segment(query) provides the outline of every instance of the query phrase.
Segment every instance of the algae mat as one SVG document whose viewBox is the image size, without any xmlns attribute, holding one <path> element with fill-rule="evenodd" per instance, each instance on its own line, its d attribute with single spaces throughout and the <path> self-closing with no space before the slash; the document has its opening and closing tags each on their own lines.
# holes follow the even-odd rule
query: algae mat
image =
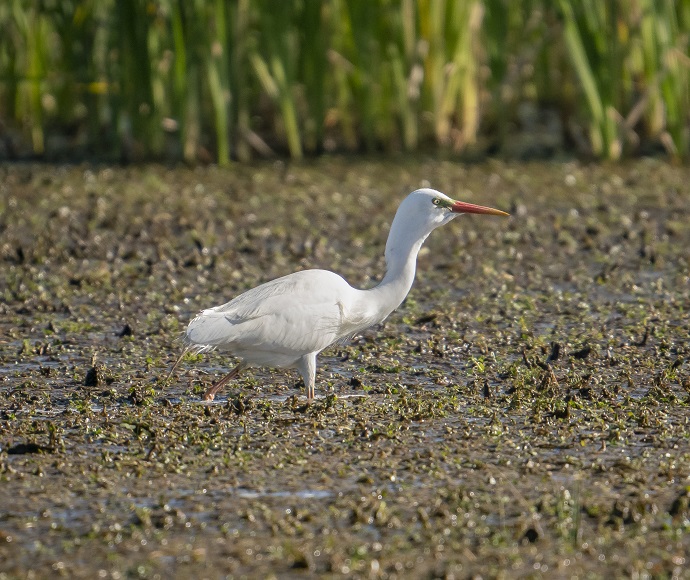
<svg viewBox="0 0 690 580">
<path fill-rule="evenodd" d="M 154 578 L 357 577 L 362 578 L 687 577 L 690 523 L 690 443 L 688 351 L 690 328 L 690 170 L 647 159 L 616 167 L 573 163 L 464 165 L 427 160 L 357 161 L 335 158 L 304 165 L 269 164 L 227 169 L 202 168 L 0 165 L 0 254 L 3 298 L 0 317 L 0 578 Z M 168 386 L 163 381 L 181 346 L 181 331 L 197 310 L 220 303 L 261 282 L 307 267 L 331 268 L 362 288 L 372 285 L 382 273 L 384 240 L 396 206 L 406 193 L 428 184 L 456 198 L 510 210 L 511 219 L 464 216 L 432 235 L 420 255 L 417 280 L 407 301 L 386 323 L 322 354 L 317 377 L 317 402 L 308 406 L 296 373 L 257 369 L 246 373 L 212 404 L 200 402 L 200 394 L 234 362 L 218 354 L 186 358 Z"/>
</svg>

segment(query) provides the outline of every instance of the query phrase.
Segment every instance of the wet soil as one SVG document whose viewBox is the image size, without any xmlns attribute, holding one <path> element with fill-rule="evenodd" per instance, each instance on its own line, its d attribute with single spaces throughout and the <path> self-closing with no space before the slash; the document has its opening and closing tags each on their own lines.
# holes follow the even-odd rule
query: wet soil
<svg viewBox="0 0 690 580">
<path fill-rule="evenodd" d="M 589 166 L 576 163 L 463 165 L 420 160 L 358 162 L 335 158 L 300 166 L 277 164 L 221 169 L 78 167 L 3 165 L 0 175 L 0 578 L 257 578 L 356 577 L 360 578 L 687 577 L 690 523 L 690 277 L 690 170 L 644 159 L 624 166 Z M 417 280 L 407 301 L 386 323 L 322 354 L 317 375 L 317 401 L 308 406 L 296 373 L 258 369 L 245 373 L 211 404 L 200 396 L 234 362 L 219 353 L 186 358 L 167 387 L 164 378 L 181 349 L 181 331 L 197 310 L 220 303 L 261 282 L 310 266 L 336 270 L 355 285 L 370 286 L 381 276 L 386 232 L 397 205 L 407 192 L 428 183 L 454 197 L 510 210 L 512 218 L 465 216 L 431 235 L 420 257 Z"/>
</svg>

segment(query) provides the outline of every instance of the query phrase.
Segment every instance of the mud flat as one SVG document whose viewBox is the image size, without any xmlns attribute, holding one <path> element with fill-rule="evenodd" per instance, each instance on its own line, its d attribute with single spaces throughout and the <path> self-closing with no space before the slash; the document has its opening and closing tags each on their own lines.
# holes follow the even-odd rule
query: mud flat
<svg viewBox="0 0 690 580">
<path fill-rule="evenodd" d="M 315 577 L 397 578 L 590 577 L 687 578 L 690 523 L 690 262 L 690 170 L 647 159 L 621 166 L 590 166 L 577 163 L 460 165 L 433 161 L 355 162 L 337 158 L 296 166 L 281 163 L 229 169 L 203 168 L 0 165 L 0 578 L 298 578 Z M 420 256 L 417 281 L 406 303 L 384 325 L 322 355 L 317 380 L 317 401 L 308 407 L 296 374 L 259 369 L 246 373 L 214 403 L 202 403 L 199 396 L 233 362 L 218 354 L 187 358 L 168 387 L 163 381 L 180 348 L 181 330 L 198 309 L 220 303 L 256 284 L 303 267 L 335 269 L 355 285 L 370 286 L 381 273 L 387 228 L 399 200 L 419 185 L 431 185 L 454 197 L 510 210 L 511 219 L 465 216 L 432 235 Z"/>
</svg>

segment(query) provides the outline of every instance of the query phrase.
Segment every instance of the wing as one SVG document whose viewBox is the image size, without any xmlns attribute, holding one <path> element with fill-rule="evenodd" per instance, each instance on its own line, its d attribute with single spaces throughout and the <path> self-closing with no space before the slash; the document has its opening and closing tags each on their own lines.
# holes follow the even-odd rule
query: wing
<svg viewBox="0 0 690 580">
<path fill-rule="evenodd" d="M 275 280 L 248 291 L 222 306 L 202 311 L 190 324 L 187 330 L 187 339 L 193 350 L 200 351 L 223 348 L 250 360 L 255 359 L 259 364 L 268 357 L 298 357 L 310 352 L 320 351 L 338 339 L 345 322 L 345 306 L 354 291 L 340 276 L 324 270 L 306 270 Z"/>
</svg>

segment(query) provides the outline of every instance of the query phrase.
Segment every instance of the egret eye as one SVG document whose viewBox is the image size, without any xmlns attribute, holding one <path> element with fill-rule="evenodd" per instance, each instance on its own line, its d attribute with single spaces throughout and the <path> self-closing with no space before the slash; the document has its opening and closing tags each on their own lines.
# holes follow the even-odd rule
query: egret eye
<svg viewBox="0 0 690 580">
<path fill-rule="evenodd" d="M 438 208 L 444 209 L 448 209 L 450 208 L 450 204 L 445 200 L 441 198 L 437 197 L 432 199 L 432 203 Z"/>
</svg>

